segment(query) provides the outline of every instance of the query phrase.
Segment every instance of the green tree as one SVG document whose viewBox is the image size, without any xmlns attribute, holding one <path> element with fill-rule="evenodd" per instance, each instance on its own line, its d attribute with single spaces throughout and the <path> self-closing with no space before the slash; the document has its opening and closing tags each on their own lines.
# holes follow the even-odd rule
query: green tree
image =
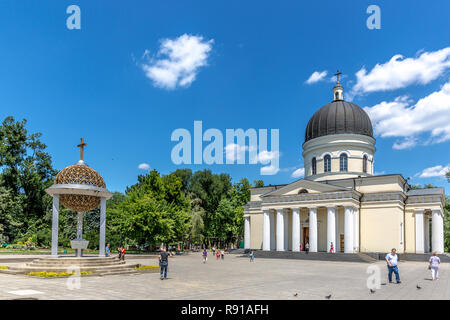
<svg viewBox="0 0 450 320">
<path fill-rule="evenodd" d="M 264 187 L 264 183 L 263 180 L 254 180 L 254 187 Z"/>
<path fill-rule="evenodd" d="M 43 228 L 50 227 L 47 213 L 51 208 L 51 197 L 45 193 L 45 189 L 51 185 L 56 172 L 52 167 L 51 158 L 49 154 L 45 152 L 46 146 L 40 141 L 41 135 L 40 133 L 29 134 L 26 128 L 27 120 L 17 121 L 12 117 L 7 117 L 2 123 L 0 127 L 0 186 L 4 192 L 8 192 L 8 199 L 20 205 L 10 208 L 10 225 L 6 229 L 11 242 L 12 241 L 34 235 L 37 231 Z"/>
</svg>

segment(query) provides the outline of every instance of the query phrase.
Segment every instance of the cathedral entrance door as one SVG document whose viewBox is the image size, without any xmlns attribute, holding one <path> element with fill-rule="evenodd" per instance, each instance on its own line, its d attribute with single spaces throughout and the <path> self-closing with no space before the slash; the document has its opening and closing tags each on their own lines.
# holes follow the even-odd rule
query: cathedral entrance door
<svg viewBox="0 0 450 320">
<path fill-rule="evenodd" d="M 344 234 L 340 234 L 340 252 L 344 252 Z"/>
<path fill-rule="evenodd" d="M 302 243 L 303 251 L 305 251 L 305 246 L 308 241 L 309 244 L 309 227 L 303 227 L 302 232 L 303 240 L 302 238 Z"/>
</svg>

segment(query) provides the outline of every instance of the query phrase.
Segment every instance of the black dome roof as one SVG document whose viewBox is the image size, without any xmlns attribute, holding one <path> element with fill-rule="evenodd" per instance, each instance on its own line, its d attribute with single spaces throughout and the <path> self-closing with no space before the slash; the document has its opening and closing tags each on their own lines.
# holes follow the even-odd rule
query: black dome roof
<svg viewBox="0 0 450 320">
<path fill-rule="evenodd" d="M 305 142 L 318 137 L 335 134 L 345 134 L 345 133 L 366 135 L 372 137 L 373 137 L 373 130 L 370 118 L 364 110 L 355 104 L 341 100 L 335 100 L 319 109 L 311 118 L 308 123 L 305 132 Z"/>
</svg>

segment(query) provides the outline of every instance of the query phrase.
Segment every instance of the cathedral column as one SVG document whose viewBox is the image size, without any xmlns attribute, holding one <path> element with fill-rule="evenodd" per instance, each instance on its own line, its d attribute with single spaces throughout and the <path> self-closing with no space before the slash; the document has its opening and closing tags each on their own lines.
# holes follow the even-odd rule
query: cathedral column
<svg viewBox="0 0 450 320">
<path fill-rule="evenodd" d="M 355 207 L 357 208 L 353 208 L 353 228 L 354 232 L 353 233 L 353 244 L 354 242 L 353 248 L 354 252 L 359 252 L 359 213 L 359 208 Z"/>
<path fill-rule="evenodd" d="M 58 193 L 53 195 L 52 216 L 52 238 L 51 257 L 55 259 L 58 255 L 58 239 L 59 217 L 59 197 Z"/>
<path fill-rule="evenodd" d="M 271 248 L 271 235 L 270 233 L 271 229 L 270 216 L 269 210 L 264 210 L 263 213 L 263 244 L 262 249 L 265 251 L 269 251 Z"/>
<path fill-rule="evenodd" d="M 416 210 L 415 213 L 415 228 L 416 236 L 415 234 L 416 244 L 415 253 L 424 253 L 424 246 L 425 242 L 424 233 L 424 210 L 422 209 L 420 210 Z"/>
<path fill-rule="evenodd" d="M 299 208 L 296 208 L 292 209 L 292 251 L 296 251 L 296 252 L 300 251 L 300 210 Z"/>
<path fill-rule="evenodd" d="M 284 247 L 285 251 L 288 251 L 289 249 L 289 215 L 287 211 L 283 211 L 284 230 Z"/>
<path fill-rule="evenodd" d="M 425 241 L 424 250 L 426 252 L 430 252 L 430 218 L 428 214 L 424 214 L 424 237 Z"/>
<path fill-rule="evenodd" d="M 347 206 L 343 209 L 345 209 L 344 224 L 344 252 L 347 253 L 353 253 L 353 247 L 354 243 L 353 238 L 353 207 L 351 206 Z"/>
<path fill-rule="evenodd" d="M 309 251 L 312 252 L 317 252 L 318 250 L 317 237 L 318 233 L 317 222 L 317 208 L 310 208 L 309 211 Z"/>
<path fill-rule="evenodd" d="M 441 210 L 432 210 L 432 249 L 433 253 L 435 251 L 440 254 L 444 252 L 444 233 L 443 218 L 443 214 Z"/>
<path fill-rule="evenodd" d="M 244 249 L 250 249 L 250 218 L 251 217 L 248 216 L 244 217 Z"/>
<path fill-rule="evenodd" d="M 333 207 L 327 207 L 327 252 L 329 253 L 331 248 L 331 244 L 333 244 L 333 249 L 335 253 L 336 251 L 336 221 L 335 208 Z"/>
<path fill-rule="evenodd" d="M 276 250 L 279 251 L 283 251 L 285 250 L 284 246 L 285 242 L 284 235 L 284 226 L 285 228 L 284 221 L 284 214 L 283 209 L 276 209 L 276 233 L 277 231 L 276 238 Z"/>
</svg>

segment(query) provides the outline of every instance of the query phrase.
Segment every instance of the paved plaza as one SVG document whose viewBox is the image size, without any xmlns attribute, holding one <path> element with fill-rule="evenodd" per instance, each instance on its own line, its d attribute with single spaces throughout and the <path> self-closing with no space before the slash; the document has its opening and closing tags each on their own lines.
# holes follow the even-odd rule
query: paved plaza
<svg viewBox="0 0 450 320">
<path fill-rule="evenodd" d="M 0 299 L 34 298 L 41 299 L 197 299 L 267 299 L 322 300 L 331 293 L 331 299 L 450 299 L 450 264 L 442 263 L 440 269 L 440 281 L 430 281 L 430 275 L 425 262 L 400 262 L 399 267 L 402 284 L 384 284 L 374 293 L 370 293 L 366 283 L 370 275 L 366 273 L 369 266 L 380 266 L 382 284 L 387 282 L 387 272 L 385 263 L 381 261 L 374 263 L 333 262 L 279 259 L 256 259 L 254 263 L 250 263 L 249 259 L 230 254 L 222 261 L 209 256 L 207 264 L 203 264 L 200 253 L 191 253 L 183 256 L 176 256 L 169 259 L 169 275 L 167 280 L 161 281 L 158 273 L 149 273 L 82 277 L 80 289 L 69 290 L 67 286 L 68 278 L 34 278 L 29 276 L 0 274 Z M 145 264 L 157 264 L 157 257 L 134 260 L 130 257 L 127 261 Z M 422 289 L 417 289 L 418 284 Z"/>
</svg>

